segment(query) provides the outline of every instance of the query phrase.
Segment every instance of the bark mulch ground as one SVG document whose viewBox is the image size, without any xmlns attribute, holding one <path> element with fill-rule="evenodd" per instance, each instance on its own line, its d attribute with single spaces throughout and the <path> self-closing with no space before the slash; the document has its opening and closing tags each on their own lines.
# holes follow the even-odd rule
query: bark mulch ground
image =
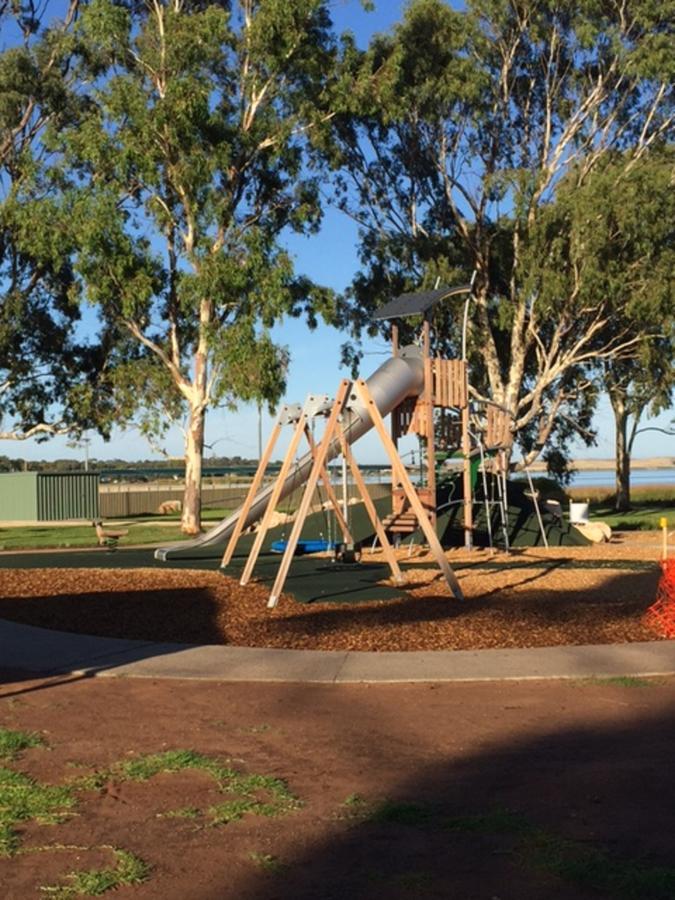
<svg viewBox="0 0 675 900">
<path fill-rule="evenodd" d="M 214 571 L 162 568 L 116 569 L 0 569 L 0 618 L 72 632 L 146 640 L 330 650 L 427 650 L 549 646 L 564 644 L 615 643 L 657 639 L 657 635 L 641 621 L 645 611 L 654 601 L 659 575 L 659 540 L 653 532 L 617 536 L 610 544 L 583 547 L 531 548 L 507 555 L 502 553 L 451 551 L 448 555 L 457 572 L 467 600 L 457 602 L 426 554 L 408 558 L 406 549 L 399 553 L 410 583 L 401 598 L 352 604 L 318 602 L 300 605 L 286 594 L 275 611 L 265 609 L 270 586 L 255 581 L 242 589 L 236 580 Z"/>
</svg>

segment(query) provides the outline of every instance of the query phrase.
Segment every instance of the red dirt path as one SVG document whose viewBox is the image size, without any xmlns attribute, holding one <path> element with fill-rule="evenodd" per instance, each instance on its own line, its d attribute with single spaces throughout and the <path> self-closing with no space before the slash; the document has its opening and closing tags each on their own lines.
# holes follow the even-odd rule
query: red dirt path
<svg viewBox="0 0 675 900">
<path fill-rule="evenodd" d="M 160 775 L 146 784 L 109 784 L 85 796 L 76 816 L 59 826 L 20 826 L 22 854 L 0 861 L 2 900 L 37 898 L 39 885 L 57 883 L 66 871 L 109 863 L 102 851 L 55 849 L 55 845 L 89 847 L 108 843 L 131 851 L 153 867 L 147 884 L 116 891 L 118 900 L 310 900 L 434 898 L 481 900 L 620 900 L 620 890 L 601 881 L 608 871 L 642 877 L 641 900 L 672 896 L 655 890 L 654 868 L 672 866 L 672 836 L 675 831 L 675 768 L 673 764 L 675 680 L 662 680 L 641 688 L 621 684 L 569 683 L 355 686 L 254 685 L 90 678 L 68 682 L 15 680 L 6 672 L 0 692 L 0 723 L 3 727 L 41 732 L 51 748 L 26 750 L 10 767 L 52 784 L 139 754 L 186 748 L 233 761 L 240 770 L 280 776 L 303 802 L 303 808 L 278 819 L 250 815 L 221 828 L 161 814 L 180 806 L 204 807 L 213 801 L 211 785 L 199 774 Z M 590 883 L 574 881 L 574 866 L 558 872 L 545 848 L 552 848 L 573 865 L 597 852 L 604 862 Z M 506 809 L 512 817 L 500 826 L 494 812 Z M 388 798 L 390 817 L 372 813 Z"/>
</svg>

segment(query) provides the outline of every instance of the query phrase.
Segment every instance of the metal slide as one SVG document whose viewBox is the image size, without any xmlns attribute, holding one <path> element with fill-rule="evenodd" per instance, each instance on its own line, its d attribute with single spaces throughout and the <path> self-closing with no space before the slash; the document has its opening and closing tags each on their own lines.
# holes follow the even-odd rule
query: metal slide
<svg viewBox="0 0 675 900">
<path fill-rule="evenodd" d="M 386 416 L 406 398 L 420 395 L 424 384 L 424 366 L 421 350 L 415 346 L 408 346 L 399 351 L 399 356 L 388 359 L 367 381 L 368 388 L 381 415 Z M 235 511 L 211 530 L 192 540 L 174 544 L 156 549 L 155 557 L 160 560 L 190 558 L 193 551 L 214 545 L 224 544 L 232 532 L 239 517 L 239 511 Z M 355 395 L 350 401 L 350 417 L 345 429 L 346 439 L 351 445 L 372 428 L 372 422 L 368 413 Z M 312 468 L 312 455 L 308 453 L 296 463 L 286 479 L 281 494 L 283 499 L 305 482 Z M 247 527 L 263 516 L 272 490 L 271 484 L 257 494 L 245 523 Z M 328 451 L 328 461 L 339 455 L 339 446 L 336 440 Z"/>
</svg>

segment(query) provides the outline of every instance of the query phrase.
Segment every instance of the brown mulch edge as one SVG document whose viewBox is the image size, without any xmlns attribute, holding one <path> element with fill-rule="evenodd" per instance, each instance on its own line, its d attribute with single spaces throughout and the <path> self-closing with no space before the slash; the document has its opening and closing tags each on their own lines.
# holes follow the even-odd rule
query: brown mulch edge
<svg viewBox="0 0 675 900">
<path fill-rule="evenodd" d="M 516 557 L 475 552 L 470 558 L 473 567 L 459 571 L 465 602 L 455 601 L 435 568 L 415 568 L 414 560 L 407 569 L 409 584 L 406 596 L 398 600 L 365 602 L 353 605 L 319 602 L 301 605 L 286 594 L 273 612 L 266 609 L 269 586 L 254 582 L 243 588 L 233 579 L 211 571 L 160 569 L 9 569 L 0 571 L 0 618 L 52 629 L 110 637 L 169 642 L 306 649 L 387 651 L 474 649 L 616 643 L 659 639 L 642 618 L 654 600 L 659 576 L 658 566 L 626 568 L 620 564 L 631 557 L 624 547 L 597 547 L 523 551 Z M 575 559 L 585 560 L 582 568 L 556 563 Z M 592 559 L 602 561 L 602 568 L 587 567 Z M 458 553 L 449 554 L 456 565 Z"/>
</svg>

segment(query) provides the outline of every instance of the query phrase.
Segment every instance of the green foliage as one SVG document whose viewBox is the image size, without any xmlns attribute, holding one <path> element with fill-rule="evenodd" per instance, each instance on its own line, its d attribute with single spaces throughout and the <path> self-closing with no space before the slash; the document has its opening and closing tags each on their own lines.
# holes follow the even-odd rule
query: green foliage
<svg viewBox="0 0 675 900">
<path fill-rule="evenodd" d="M 96 545 L 96 536 L 91 525 L 82 526 L 18 527 L 0 528 L 0 549 L 5 550 L 92 547 Z M 128 524 L 129 534 L 119 540 L 121 544 L 156 544 L 166 541 L 176 541 L 184 538 L 177 523 L 175 528 L 145 522 L 137 523 L 132 522 Z"/>
<path fill-rule="evenodd" d="M 103 66 L 106 77 L 92 94 L 90 108 L 76 128 L 62 130 L 59 137 L 69 167 L 75 167 L 87 188 L 74 192 L 71 209 L 79 244 L 77 271 L 88 299 L 128 327 L 144 349 L 141 358 L 119 374 L 122 386 L 134 380 L 134 365 L 149 389 L 151 403 L 172 392 L 179 406 L 186 403 L 192 359 L 204 352 L 210 386 L 197 402 L 213 404 L 258 399 L 276 403 L 282 388 L 287 355 L 270 340 L 267 329 L 284 314 L 297 314 L 311 298 L 312 287 L 295 279 L 290 258 L 276 246 L 282 229 L 314 230 L 320 213 L 316 181 L 303 171 L 303 132 L 321 112 L 312 109 L 320 99 L 325 70 L 331 67 L 329 21 L 323 2 L 306 0 L 291 7 L 271 0 L 256 5 L 248 23 L 237 11 L 215 6 L 126 10 L 108 0 L 96 0 L 83 10 L 77 33 L 89 56 Z M 251 378 L 251 360 L 262 360 L 259 377 Z M 162 431 L 162 415 L 151 421 L 151 431 Z"/>
<path fill-rule="evenodd" d="M 357 86 L 324 136 L 324 154 L 336 171 L 335 202 L 352 213 L 362 225 L 362 267 L 348 291 L 345 319 L 354 339 L 390 325 L 374 326 L 371 312 L 399 292 L 467 281 L 476 273 L 468 336 L 472 384 L 478 397 L 496 401 L 512 413 L 514 436 L 529 461 L 544 451 L 550 470 L 564 477 L 571 438 L 595 439 L 590 424 L 598 390 L 594 379 L 596 363 L 637 349 L 618 322 L 630 327 L 633 339 L 645 333 L 645 311 L 665 299 L 669 259 L 660 252 L 673 214 L 663 215 L 668 167 L 655 171 L 672 127 L 669 87 L 672 64 L 663 53 L 664 35 L 670 33 L 674 4 L 636 3 L 625 14 L 607 4 L 562 5 L 556 2 L 521 6 L 502 0 L 473 0 L 461 12 L 438 0 L 412 0 L 392 34 L 375 37 L 365 54 L 346 48 L 342 62 Z M 434 310 L 434 345 L 440 353 L 458 355 L 462 314 L 456 302 Z M 409 341 L 420 323 L 405 319 L 400 338 Z M 344 359 L 352 365 L 358 358 L 358 345 L 346 346 Z M 616 207 L 622 235 L 611 224 Z"/>
<path fill-rule="evenodd" d="M 41 784 L 28 776 L 5 768 L 0 768 L 0 856 L 10 856 L 17 852 L 20 843 L 15 829 L 21 822 L 32 820 L 41 825 L 59 824 L 70 812 L 76 803 L 72 790 L 68 787 Z"/>
<path fill-rule="evenodd" d="M 84 895 L 89 896 L 97 896 L 120 887 L 140 884 L 148 879 L 150 872 L 150 867 L 141 859 L 128 851 L 121 849 L 111 848 L 114 860 L 114 867 L 110 868 L 75 871 L 64 876 L 68 883 L 64 885 L 49 885 L 41 887 L 42 893 L 57 900 L 67 900 Z"/>
<path fill-rule="evenodd" d="M 611 506 L 597 506 L 592 509 L 591 519 L 596 519 L 604 522 L 614 529 L 623 531 L 644 530 L 660 530 L 659 521 L 665 517 L 668 523 L 668 528 L 672 530 L 675 526 L 675 507 L 672 502 L 665 501 L 661 503 L 637 500 L 633 502 L 631 509 L 623 512 L 618 512 Z"/>
<path fill-rule="evenodd" d="M 247 815 L 274 817 L 284 815 L 300 806 L 300 802 L 281 779 L 257 773 L 246 774 L 238 771 L 214 758 L 187 750 L 173 750 L 158 754 L 146 755 L 117 763 L 108 769 L 74 779 L 72 786 L 79 790 L 97 790 L 110 781 L 119 783 L 125 781 L 145 782 L 161 773 L 169 774 L 184 771 L 200 771 L 212 776 L 222 793 L 237 795 L 202 812 L 192 808 L 183 813 L 191 818 L 204 815 L 212 825 L 217 826 L 236 821 Z M 174 815 L 179 816 L 182 811 L 175 811 Z"/>
<path fill-rule="evenodd" d="M 48 27 L 37 17 L 45 14 L 31 4 L 14 4 L 14 12 L 23 31 L 23 41 L 0 52 L 0 175 L 4 191 L 0 204 L 0 419 L 5 419 L 0 436 L 21 439 L 35 435 L 40 439 L 54 433 L 97 426 L 105 435 L 109 430 L 109 401 L 103 369 L 111 354 L 111 333 L 104 329 L 97 339 L 85 343 L 78 334 L 77 286 L 72 266 L 74 244 L 67 213 L 60 198 L 60 181 L 51 177 L 49 167 L 53 161 L 46 137 L 48 131 L 67 127 L 78 119 L 83 101 L 75 86 L 78 78 L 72 35 L 72 17 Z"/>
<path fill-rule="evenodd" d="M 0 727 L 0 760 L 7 761 L 11 761 L 17 759 L 21 754 L 23 750 L 36 747 L 45 746 L 45 740 L 38 734 L 31 732 L 24 732 L 16 731 Z"/>
</svg>

